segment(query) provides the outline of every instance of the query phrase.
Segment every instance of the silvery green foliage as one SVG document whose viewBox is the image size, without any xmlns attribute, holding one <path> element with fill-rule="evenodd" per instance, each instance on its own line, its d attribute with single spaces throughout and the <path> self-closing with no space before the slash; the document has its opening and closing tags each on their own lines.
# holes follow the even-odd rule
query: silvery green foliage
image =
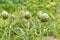
<svg viewBox="0 0 60 40">
<path fill-rule="evenodd" d="M 8 12 L 6 11 L 2 11 L 1 15 L 3 19 L 7 19 L 8 17 Z"/>
<path fill-rule="evenodd" d="M 46 13 L 41 12 L 43 11 L 39 11 L 37 14 L 38 18 L 42 21 L 45 22 L 43 21 L 48 21 L 49 19 L 49 15 Z"/>
</svg>

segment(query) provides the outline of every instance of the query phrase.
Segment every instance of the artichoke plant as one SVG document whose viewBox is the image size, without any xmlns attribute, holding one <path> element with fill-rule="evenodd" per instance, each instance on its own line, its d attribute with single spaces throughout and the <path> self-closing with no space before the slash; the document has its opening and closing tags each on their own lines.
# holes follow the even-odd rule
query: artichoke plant
<svg viewBox="0 0 60 40">
<path fill-rule="evenodd" d="M 6 11 L 2 11 L 1 15 L 3 19 L 7 19 L 8 17 L 8 12 Z"/>
<path fill-rule="evenodd" d="M 28 11 L 26 11 L 22 14 L 25 19 L 29 19 L 31 15 Z"/>
<path fill-rule="evenodd" d="M 11 15 L 10 18 L 10 22 L 13 22 L 15 19 L 15 15 Z"/>
<path fill-rule="evenodd" d="M 15 15 L 11 15 L 10 17 L 13 21 L 15 19 Z"/>
<path fill-rule="evenodd" d="M 37 14 L 38 18 L 42 21 L 40 22 L 47 22 L 49 19 L 49 15 L 46 13 L 41 12 L 43 11 L 39 11 Z"/>
</svg>

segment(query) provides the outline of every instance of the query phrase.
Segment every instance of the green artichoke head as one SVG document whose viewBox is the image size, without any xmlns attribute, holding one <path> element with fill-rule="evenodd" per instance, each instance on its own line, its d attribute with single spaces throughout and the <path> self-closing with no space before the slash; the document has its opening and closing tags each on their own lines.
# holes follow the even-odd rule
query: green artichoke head
<svg viewBox="0 0 60 40">
<path fill-rule="evenodd" d="M 39 11 L 37 14 L 39 19 L 43 22 L 47 22 L 49 19 L 49 15 L 46 13 L 41 12 L 43 11 Z"/>
<path fill-rule="evenodd" d="M 3 19 L 7 19 L 8 17 L 8 12 L 6 11 L 2 11 L 1 15 Z"/>
<path fill-rule="evenodd" d="M 25 19 L 29 19 L 31 14 L 29 13 L 31 12 L 25 11 L 23 14 L 23 15 Z"/>
</svg>

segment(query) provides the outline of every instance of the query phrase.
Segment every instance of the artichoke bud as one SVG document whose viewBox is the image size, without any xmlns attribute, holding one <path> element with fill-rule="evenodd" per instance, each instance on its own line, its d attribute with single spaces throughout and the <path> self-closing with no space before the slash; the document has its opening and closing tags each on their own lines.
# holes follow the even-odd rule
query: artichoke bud
<svg viewBox="0 0 60 40">
<path fill-rule="evenodd" d="M 39 12 L 38 13 L 38 17 L 41 21 L 42 22 L 47 22 L 49 19 L 49 15 L 46 13 L 42 13 L 42 11 L 41 11 Z"/>
<path fill-rule="evenodd" d="M 11 15 L 10 18 L 12 20 L 16 19 L 15 18 L 15 15 Z"/>
<path fill-rule="evenodd" d="M 11 15 L 10 18 L 10 22 L 13 22 L 15 19 L 15 15 Z"/>
<path fill-rule="evenodd" d="M 30 17 L 30 13 L 27 11 L 23 13 L 23 15 L 25 19 L 29 19 Z"/>
<path fill-rule="evenodd" d="M 4 11 L 1 13 L 1 15 L 3 19 L 7 19 L 8 17 L 8 12 Z"/>
</svg>

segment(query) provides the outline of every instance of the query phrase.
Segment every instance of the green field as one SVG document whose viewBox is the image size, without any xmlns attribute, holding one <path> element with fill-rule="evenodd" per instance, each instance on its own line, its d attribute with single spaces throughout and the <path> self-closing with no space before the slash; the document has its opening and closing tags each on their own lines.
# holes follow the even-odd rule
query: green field
<svg viewBox="0 0 60 40">
<path fill-rule="evenodd" d="M 60 0 L 0 0 L 0 40 L 60 40 Z"/>
</svg>

